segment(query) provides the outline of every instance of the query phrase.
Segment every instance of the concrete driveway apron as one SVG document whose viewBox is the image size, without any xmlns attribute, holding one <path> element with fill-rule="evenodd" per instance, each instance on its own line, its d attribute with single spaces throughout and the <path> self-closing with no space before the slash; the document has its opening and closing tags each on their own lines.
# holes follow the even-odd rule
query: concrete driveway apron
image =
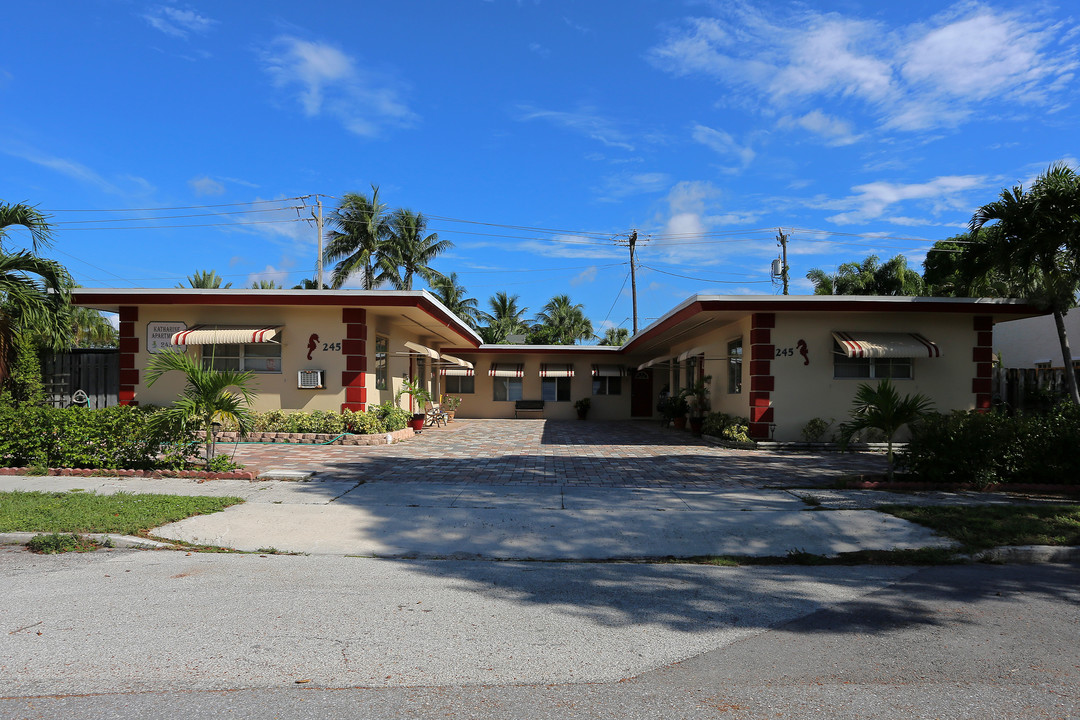
<svg viewBox="0 0 1080 720">
<path fill-rule="evenodd" d="M 920 547 L 945 543 L 924 529 L 870 510 L 816 511 L 784 487 L 823 484 L 842 474 L 881 471 L 883 459 L 875 456 L 774 453 L 728 449 L 650 424 L 528 420 L 459 420 L 444 429 L 428 430 L 411 441 L 387 446 L 360 447 L 284 445 L 238 446 L 235 459 L 262 470 L 312 474 L 308 482 L 257 482 L 245 495 L 249 502 L 220 513 L 192 518 L 160 528 L 155 534 L 168 538 L 253 551 L 268 548 L 291 552 L 404 557 L 474 557 L 508 559 L 599 559 L 710 555 L 783 555 L 793 550 L 826 554 L 871 548 Z"/>
</svg>

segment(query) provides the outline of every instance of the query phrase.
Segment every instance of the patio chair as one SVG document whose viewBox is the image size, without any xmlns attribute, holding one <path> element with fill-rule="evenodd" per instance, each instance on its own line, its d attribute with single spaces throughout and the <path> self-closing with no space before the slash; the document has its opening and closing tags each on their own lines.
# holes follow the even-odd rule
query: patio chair
<svg viewBox="0 0 1080 720">
<path fill-rule="evenodd" d="M 446 425 L 448 421 L 448 414 L 442 410 L 439 403 L 434 403 L 429 401 L 425 405 L 425 427 L 437 427 Z"/>
</svg>

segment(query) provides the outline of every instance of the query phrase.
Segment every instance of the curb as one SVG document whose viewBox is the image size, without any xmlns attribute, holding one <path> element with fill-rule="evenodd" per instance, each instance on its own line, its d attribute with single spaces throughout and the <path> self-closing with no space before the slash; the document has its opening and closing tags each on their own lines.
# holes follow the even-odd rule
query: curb
<svg viewBox="0 0 1080 720">
<path fill-rule="evenodd" d="M 201 482 L 206 480 L 225 479 L 240 479 L 252 481 L 256 480 L 256 473 L 251 471 L 241 471 L 237 470 L 224 472 L 185 470 L 180 471 L 166 470 L 95 469 L 75 468 L 47 468 L 47 473 L 36 477 L 84 477 L 105 478 L 123 478 L 130 477 L 155 479 L 160 478 L 174 478 L 195 479 Z M 0 476 L 18 476 L 35 477 L 28 474 L 28 468 L 0 468 Z"/>
<path fill-rule="evenodd" d="M 1063 547 L 1059 546 L 1002 546 L 975 553 L 971 557 L 974 561 L 1023 564 L 1071 563 L 1080 561 L 1080 547 L 1074 546 Z"/>
<path fill-rule="evenodd" d="M 177 545 L 134 536 L 105 533 L 59 533 L 63 534 L 74 534 L 86 537 L 100 544 L 110 544 L 115 548 L 158 549 L 164 548 L 168 549 L 175 548 Z M 0 545 L 24 545 L 37 535 L 52 533 L 34 532 L 7 532 L 0 534 Z"/>
</svg>

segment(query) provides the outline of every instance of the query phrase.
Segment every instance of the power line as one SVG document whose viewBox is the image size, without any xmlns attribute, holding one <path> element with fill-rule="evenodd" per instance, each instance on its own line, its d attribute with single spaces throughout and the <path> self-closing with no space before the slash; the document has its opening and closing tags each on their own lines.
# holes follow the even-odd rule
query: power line
<svg viewBox="0 0 1080 720">
<path fill-rule="evenodd" d="M 771 284 L 771 280 L 755 281 L 727 281 L 694 277 L 668 272 L 643 264 L 641 264 L 641 267 L 663 274 L 676 277 L 702 282 L 729 284 L 763 284 L 767 283 Z"/>
<path fill-rule="evenodd" d="M 88 212 L 150 212 L 168 210 L 205 209 L 211 208 L 274 203 L 279 203 L 304 199 L 311 195 L 291 197 L 274 200 L 261 200 L 242 202 L 204 205 L 152 207 L 148 208 L 99 209 L 62 209 L 42 210 L 42 212 L 54 213 L 69 212 L 73 213 Z"/>
<path fill-rule="evenodd" d="M 128 226 L 112 227 L 75 227 L 65 228 L 65 232 L 85 230 L 152 230 L 213 227 L 238 227 L 252 225 L 275 224 L 302 222 L 310 222 L 308 218 L 294 218 L 296 219 L 221 223 L 169 225 Z"/>
<path fill-rule="evenodd" d="M 97 220 L 80 220 L 60 221 L 50 224 L 57 225 L 65 225 L 99 223 L 144 221 L 201 217 L 213 217 L 233 215 L 274 212 L 281 212 L 300 209 L 304 206 L 288 206 L 284 207 L 210 213 L 185 214 L 181 215 L 159 216 L 127 218 L 113 218 Z"/>
</svg>

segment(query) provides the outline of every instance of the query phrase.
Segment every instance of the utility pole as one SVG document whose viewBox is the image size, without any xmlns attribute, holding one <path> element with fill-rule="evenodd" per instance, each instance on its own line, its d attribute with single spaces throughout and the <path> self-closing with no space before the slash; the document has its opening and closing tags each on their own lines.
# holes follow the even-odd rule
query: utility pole
<svg viewBox="0 0 1080 720">
<path fill-rule="evenodd" d="M 318 209 L 318 213 L 316 218 L 318 237 L 317 279 L 317 286 L 320 291 L 324 289 L 323 274 L 323 210 L 320 195 L 315 195 Z"/>
<path fill-rule="evenodd" d="M 783 295 L 789 295 L 789 277 L 788 273 L 789 269 L 786 258 L 787 256 L 787 241 L 789 236 L 783 233 L 782 228 L 778 228 L 778 233 L 777 240 L 778 244 L 782 249 L 782 263 L 781 276 L 783 288 Z"/>
<path fill-rule="evenodd" d="M 633 310 L 632 314 L 633 320 L 633 335 L 638 334 L 638 312 L 637 307 L 636 284 L 635 251 L 635 247 L 637 239 L 637 229 L 632 229 L 629 236 L 630 266 L 632 293 L 632 300 Z"/>
</svg>

